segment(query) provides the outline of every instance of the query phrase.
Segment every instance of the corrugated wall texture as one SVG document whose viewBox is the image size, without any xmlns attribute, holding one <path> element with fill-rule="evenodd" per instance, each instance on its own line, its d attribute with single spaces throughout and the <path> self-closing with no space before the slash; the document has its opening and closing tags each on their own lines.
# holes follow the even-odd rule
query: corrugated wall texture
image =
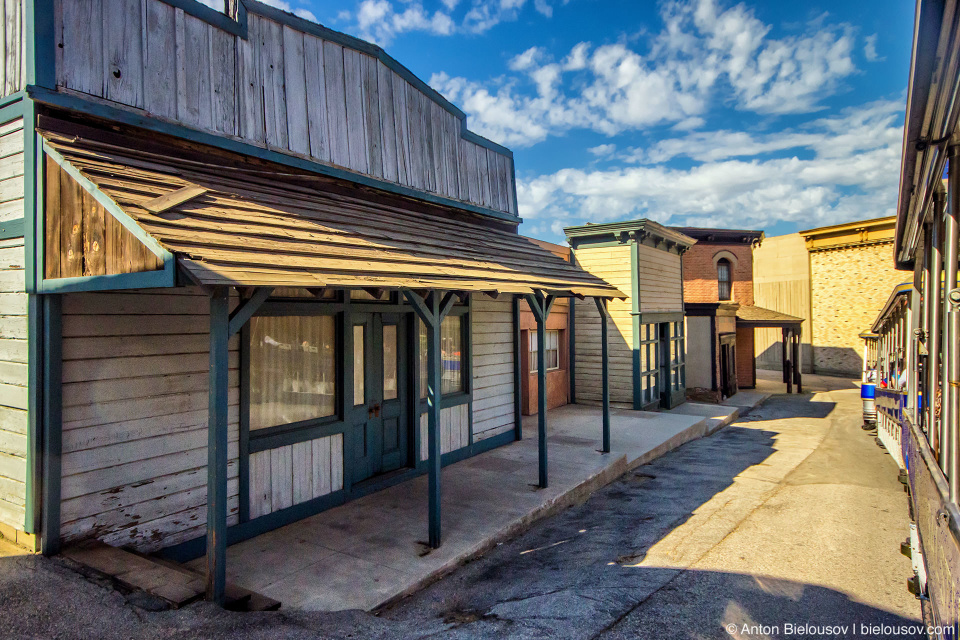
<svg viewBox="0 0 960 640">
<path fill-rule="evenodd" d="M 25 261 L 24 242 L 22 237 L 0 241 L 0 522 L 20 530 L 24 530 L 27 433 L 27 386 L 28 382 L 27 331 L 27 296 L 25 292 L 24 267 Z M 21 218 L 23 214 L 24 171 L 23 150 L 24 137 L 22 119 L 0 126 L 0 221 Z"/>
<path fill-rule="evenodd" d="M 206 513 L 208 384 L 209 376 L 209 298 L 197 289 L 157 291 L 68 294 L 63 301 L 63 402 L 62 535 L 66 541 L 94 536 L 114 545 L 128 545 L 147 552 L 197 537 L 204 532 Z M 230 341 L 229 404 L 228 524 L 238 522 L 239 356 L 237 336 Z"/>
<path fill-rule="evenodd" d="M 600 404 L 602 397 L 601 326 L 601 321 L 593 299 L 575 301 L 575 377 L 577 402 L 585 404 Z M 633 325 L 631 299 L 622 300 L 610 300 L 608 307 L 611 318 L 608 325 L 608 333 L 611 403 L 615 406 L 633 408 Z M 632 290 L 630 245 L 612 247 L 576 249 L 575 261 L 585 270 L 602 278 L 628 295 Z"/>
<path fill-rule="evenodd" d="M 639 258 L 638 262 L 639 274 L 640 309 L 641 313 L 652 312 L 683 312 L 683 283 L 681 279 L 681 256 L 677 254 L 641 244 L 638 247 Z M 620 289 L 626 293 L 630 289 Z"/>
<path fill-rule="evenodd" d="M 374 57 L 248 11 L 248 36 L 244 40 L 159 0 L 58 0 L 55 5 L 57 40 L 57 85 L 142 110 L 154 116 L 206 131 L 239 138 L 262 147 L 310 158 L 366 175 L 503 212 L 515 213 L 513 159 L 461 137 L 461 119 Z"/>
<path fill-rule="evenodd" d="M 514 343 L 512 301 L 508 295 L 495 300 L 485 295 L 474 295 L 471 315 L 473 391 L 473 438 L 474 442 L 514 429 Z"/>
</svg>

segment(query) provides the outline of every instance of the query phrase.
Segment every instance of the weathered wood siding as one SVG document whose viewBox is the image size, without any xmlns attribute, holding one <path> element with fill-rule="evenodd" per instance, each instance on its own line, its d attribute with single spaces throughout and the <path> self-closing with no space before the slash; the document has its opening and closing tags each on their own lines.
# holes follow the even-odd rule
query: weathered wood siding
<svg viewBox="0 0 960 640">
<path fill-rule="evenodd" d="M 250 518 L 266 515 L 343 489 L 343 434 L 328 436 L 251 454 L 249 464 L 250 486 Z"/>
<path fill-rule="evenodd" d="M 194 289 L 179 290 L 67 294 L 63 301 L 63 401 L 62 534 L 66 541 L 94 536 L 110 543 L 150 551 L 197 537 L 204 532 L 206 513 L 208 384 L 209 370 L 209 297 Z M 229 402 L 228 524 L 238 522 L 239 357 L 237 337 L 230 341 Z"/>
<path fill-rule="evenodd" d="M 639 258 L 638 262 L 639 276 L 640 312 L 683 312 L 683 287 L 681 271 L 681 255 L 640 243 L 638 247 Z"/>
<path fill-rule="evenodd" d="M 445 408 L 441 410 L 440 430 L 441 450 L 442 454 L 465 447 L 470 444 L 469 433 L 469 402 L 459 405 Z M 420 422 L 420 460 L 427 460 L 429 456 L 427 435 L 428 431 L 428 415 L 422 412 Z"/>
<path fill-rule="evenodd" d="M 164 268 L 162 260 L 148 249 L 86 190 L 54 161 L 46 156 L 45 209 L 45 222 L 44 265 L 45 277 L 50 279 L 151 271 Z"/>
<path fill-rule="evenodd" d="M 602 401 L 601 321 L 594 299 L 575 301 L 575 378 L 577 403 L 597 404 Z M 611 300 L 607 306 L 611 317 L 608 323 L 609 366 L 610 376 L 610 399 L 614 406 L 633 407 L 633 331 L 632 300 L 628 298 L 624 300 Z M 630 245 L 612 247 L 582 248 L 575 250 L 575 259 L 583 269 L 602 278 L 629 296 L 632 290 Z"/>
<path fill-rule="evenodd" d="M 25 260 L 23 237 L 0 240 L 0 521 L 19 530 L 24 530 L 27 433 L 27 386 L 28 382 L 27 331 L 27 295 L 25 291 L 24 268 Z M 0 127 L 0 220 L 16 219 L 23 216 L 23 129 L 21 119 Z"/>
<path fill-rule="evenodd" d="M 471 315 L 473 392 L 473 438 L 474 442 L 512 430 L 514 426 L 514 343 L 512 301 L 508 295 L 495 300 L 483 295 L 474 295 Z"/>
<path fill-rule="evenodd" d="M 237 37 L 159 0 L 57 0 L 55 4 L 57 37 L 57 86 L 135 108 L 157 117 L 285 153 L 299 155 L 373 177 L 515 215 L 513 159 L 463 138 L 461 118 L 371 55 L 249 12 L 247 39 Z"/>
<path fill-rule="evenodd" d="M 24 89 L 26 75 L 25 26 L 22 0 L 3 0 L 0 4 L 0 10 L 3 18 L 0 30 L 0 38 L 3 42 L 4 62 L 0 71 L 0 86 L 3 96 L 10 95 Z"/>
</svg>

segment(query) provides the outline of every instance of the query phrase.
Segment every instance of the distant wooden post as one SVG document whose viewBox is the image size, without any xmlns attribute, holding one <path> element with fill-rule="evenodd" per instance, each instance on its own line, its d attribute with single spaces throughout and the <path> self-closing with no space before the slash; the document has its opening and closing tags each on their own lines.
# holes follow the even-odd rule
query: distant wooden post
<svg viewBox="0 0 960 640">
<path fill-rule="evenodd" d="M 606 298 L 594 298 L 600 315 L 601 327 L 602 386 L 602 407 L 603 411 L 602 426 L 602 453 L 609 453 L 611 449 L 610 422 L 609 364 L 608 345 L 608 315 Z"/>
</svg>

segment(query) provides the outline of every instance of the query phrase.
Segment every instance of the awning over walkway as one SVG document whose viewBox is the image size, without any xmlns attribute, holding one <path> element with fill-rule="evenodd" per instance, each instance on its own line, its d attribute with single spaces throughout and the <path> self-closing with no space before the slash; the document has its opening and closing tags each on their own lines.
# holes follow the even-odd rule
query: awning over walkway
<svg viewBox="0 0 960 640">
<path fill-rule="evenodd" d="M 202 155 L 197 149 L 130 138 L 68 135 L 45 130 L 47 143 L 116 203 L 167 250 L 176 255 L 179 265 L 198 283 L 205 285 L 436 289 L 493 293 L 565 295 L 625 298 L 615 287 L 554 255 L 498 223 L 482 221 L 474 215 L 408 198 L 391 196 L 302 171 L 230 154 Z"/>
<path fill-rule="evenodd" d="M 799 327 L 802 323 L 804 319 L 769 309 L 753 305 L 742 305 L 736 310 L 737 325 L 761 328 L 780 328 Z"/>
</svg>

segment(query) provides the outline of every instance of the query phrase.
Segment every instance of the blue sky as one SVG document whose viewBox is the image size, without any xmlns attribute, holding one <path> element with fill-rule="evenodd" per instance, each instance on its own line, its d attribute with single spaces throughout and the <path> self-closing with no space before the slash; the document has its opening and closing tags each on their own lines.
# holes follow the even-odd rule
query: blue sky
<svg viewBox="0 0 960 640">
<path fill-rule="evenodd" d="M 894 212 L 913 19 L 913 4 L 902 0 L 731 3 L 723 0 L 287 0 L 271 1 L 334 28 L 375 42 L 467 112 L 469 128 L 514 150 L 523 234 L 560 242 L 564 225 L 648 217 L 667 224 L 765 229 L 769 236 L 852 220 L 890 215 Z"/>
</svg>

